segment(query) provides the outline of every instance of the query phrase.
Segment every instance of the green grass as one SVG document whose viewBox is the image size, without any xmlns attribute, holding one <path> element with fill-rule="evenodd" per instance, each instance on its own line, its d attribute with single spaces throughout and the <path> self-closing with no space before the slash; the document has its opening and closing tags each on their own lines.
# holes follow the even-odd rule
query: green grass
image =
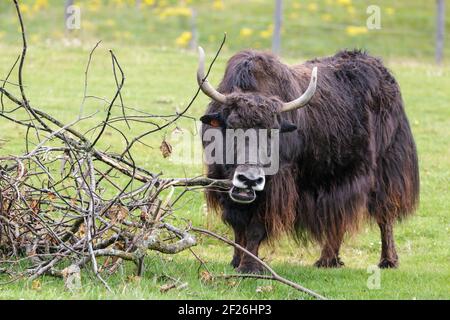
<svg viewBox="0 0 450 320">
<path fill-rule="evenodd" d="M 416 215 L 396 227 L 395 233 L 400 259 L 400 269 L 381 271 L 381 289 L 371 291 L 367 287 L 367 267 L 378 263 L 380 248 L 379 232 L 375 226 L 365 225 L 358 235 L 346 240 L 341 255 L 347 267 L 339 270 L 319 270 L 310 266 L 318 258 L 319 250 L 316 246 L 302 247 L 287 239 L 283 239 L 273 247 L 264 247 L 261 254 L 280 274 L 330 298 L 343 299 L 448 299 L 450 295 L 450 232 L 450 196 L 449 192 L 450 172 L 450 107 L 450 67 L 438 68 L 426 62 L 402 58 L 410 45 L 399 43 L 394 56 L 386 60 L 401 86 L 407 112 L 418 148 L 421 174 L 421 203 Z M 107 280 L 114 292 L 108 293 L 90 272 L 83 272 L 83 290 L 73 294 L 65 291 L 61 280 L 49 277 L 41 278 L 41 289 L 33 289 L 32 284 L 24 280 L 0 286 L 0 299 L 120 299 L 124 298 L 139 299 L 258 299 L 292 299 L 308 297 L 280 284 L 259 280 L 216 281 L 209 283 L 200 282 L 198 275 L 199 262 L 188 252 L 173 256 L 166 256 L 150 252 L 146 262 L 146 272 L 140 280 L 132 277 L 134 269 L 131 263 Z M 90 73 L 88 94 L 110 99 L 115 88 L 108 49 L 114 50 L 126 74 L 126 85 L 122 93 L 126 104 L 155 114 L 169 114 L 186 105 L 196 88 L 195 75 L 197 57 L 193 53 L 176 48 L 168 42 L 168 47 L 140 45 L 131 42 L 111 39 L 102 44 L 95 54 Z M 30 102 L 66 122 L 77 118 L 83 92 L 84 70 L 89 52 L 101 34 L 87 36 L 80 47 L 65 47 L 59 41 L 48 44 L 35 43 L 31 45 L 24 73 L 26 88 Z M 163 159 L 158 148 L 165 133 L 170 140 L 172 128 L 152 136 L 145 141 L 154 149 L 139 145 L 134 151 L 138 163 L 153 171 L 163 171 L 166 177 L 193 176 L 202 173 L 202 165 L 180 165 Z M 192 221 L 194 225 L 208 228 L 231 237 L 231 232 L 218 218 L 205 211 L 202 194 L 198 192 L 190 194 L 179 215 Z M 233 249 L 212 239 L 201 238 L 194 251 L 207 262 L 208 268 L 215 274 L 234 272 L 228 265 Z M 25 132 L 21 127 L 0 120 L 0 155 L 19 154 L 24 151 L 23 139 Z M 291 55 L 285 61 L 291 63 L 312 57 L 316 51 L 328 55 L 341 48 L 341 37 L 333 35 L 326 41 L 315 39 L 314 50 Z M 20 50 L 9 33 L 14 29 L 9 27 L 6 41 L 0 42 L 0 80 L 5 76 Z M 100 111 L 93 118 L 77 125 L 79 129 L 85 129 L 100 121 L 105 115 L 105 104 L 95 100 L 88 100 L 84 114 Z M 247 45 L 240 39 L 239 44 L 231 46 L 222 54 L 211 74 L 211 83 L 217 84 L 224 70 L 225 63 L 235 49 Z M 187 288 L 160 293 L 159 287 L 171 281 L 167 276 L 189 283 Z M 201 95 L 188 113 L 197 118 L 203 111 L 208 100 Z M 122 146 L 108 130 L 105 141 L 100 147 L 119 151 Z M 178 124 L 188 136 L 193 131 L 191 120 L 183 119 Z M 273 285 L 271 292 L 256 293 L 257 286 Z M 136 134 L 149 128 L 137 124 L 129 134 Z M 30 23 L 29 30 L 44 20 L 37 16 Z M 378 52 L 386 53 L 388 45 L 381 45 Z M 246 5 L 237 16 L 243 15 L 249 10 Z M 8 277 L 0 276 L 0 282 L 7 281 Z M 0 15 L 5 15 L 2 2 Z M 181 146 L 174 143 L 175 152 Z M 219 29 L 221 19 L 214 28 Z M 114 115 L 121 113 L 115 108 Z M 290 37 L 286 42 L 295 41 Z M 378 45 L 372 46 L 377 52 Z"/>
</svg>

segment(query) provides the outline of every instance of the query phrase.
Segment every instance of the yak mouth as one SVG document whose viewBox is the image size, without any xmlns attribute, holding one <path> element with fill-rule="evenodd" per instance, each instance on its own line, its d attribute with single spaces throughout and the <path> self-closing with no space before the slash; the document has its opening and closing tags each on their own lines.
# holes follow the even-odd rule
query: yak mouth
<svg viewBox="0 0 450 320">
<path fill-rule="evenodd" d="M 256 195 L 255 190 L 247 188 L 241 188 L 234 186 L 230 189 L 229 194 L 230 197 L 234 202 L 246 204 L 252 203 L 256 198 Z"/>
</svg>

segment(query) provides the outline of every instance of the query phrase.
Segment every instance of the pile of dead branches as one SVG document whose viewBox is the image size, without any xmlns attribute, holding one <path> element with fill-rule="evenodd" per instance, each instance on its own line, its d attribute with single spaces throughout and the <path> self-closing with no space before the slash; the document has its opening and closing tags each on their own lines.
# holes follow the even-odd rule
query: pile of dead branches
<svg viewBox="0 0 450 320">
<path fill-rule="evenodd" d="M 93 139 L 73 128 L 77 124 L 94 116 L 81 116 L 67 125 L 31 104 L 26 95 L 23 79 L 23 69 L 27 52 L 27 43 L 24 25 L 17 1 L 14 0 L 22 33 L 23 50 L 0 87 L 1 103 L 1 117 L 26 128 L 26 153 L 18 156 L 0 157 L 0 239 L 1 271 L 13 274 L 17 263 L 26 264 L 28 269 L 20 275 L 35 278 L 43 274 L 64 275 L 67 270 L 78 270 L 88 264 L 101 280 L 101 271 L 114 272 L 122 261 L 127 260 L 135 262 L 141 272 L 142 262 L 149 249 L 169 254 L 177 253 L 196 245 L 196 238 L 190 231 L 189 223 L 175 218 L 173 208 L 191 186 L 227 187 L 227 181 L 213 181 L 205 178 L 183 179 L 163 179 L 136 164 L 132 150 L 144 137 L 158 132 L 174 123 L 185 114 L 196 98 L 196 94 L 184 111 L 165 118 L 163 125 L 156 124 L 152 115 L 128 115 L 120 94 L 126 78 L 115 54 L 110 50 L 114 78 L 118 87 L 107 109 L 106 118 L 87 132 L 96 131 Z M 112 129 L 125 142 L 126 148 L 120 153 L 107 153 L 96 148 L 107 129 Z M 149 122 L 150 130 L 130 140 L 118 127 L 122 121 L 128 125 L 134 121 Z M 112 110 L 117 100 L 124 116 L 112 118 Z M 87 79 L 92 56 L 98 43 L 91 52 L 86 69 L 85 93 L 83 103 L 86 99 Z M 17 67 L 18 83 L 10 83 L 9 78 Z M 174 186 L 185 187 L 184 191 L 174 196 Z M 7 85 L 13 86 L 20 96 L 16 96 L 7 89 Z M 108 257 L 103 259 L 100 266 L 98 257 Z"/>
<path fill-rule="evenodd" d="M 22 37 L 22 51 L 5 78 L 0 81 L 0 119 L 20 125 L 25 129 L 25 154 L 13 156 L 0 156 L 0 273 L 10 274 L 13 279 L 24 277 L 34 279 L 44 274 L 65 277 L 68 284 L 79 278 L 81 268 L 90 267 L 101 282 L 108 287 L 102 275 L 114 273 L 124 261 L 132 261 L 137 265 L 138 275 L 142 272 L 144 258 L 151 250 L 167 254 L 175 254 L 196 245 L 195 232 L 212 236 L 253 256 L 250 252 L 230 241 L 209 231 L 192 227 L 188 221 L 176 217 L 177 204 L 189 190 L 200 187 L 228 190 L 231 182 L 200 177 L 192 178 L 164 178 L 138 165 L 133 156 L 133 147 L 141 143 L 143 138 L 168 128 L 186 114 L 198 95 L 199 88 L 184 110 L 173 115 L 165 115 L 163 124 L 153 119 L 159 116 L 141 113 L 129 114 L 130 109 L 124 106 L 121 93 L 125 80 L 124 73 L 115 54 L 110 50 L 113 77 L 117 86 L 114 95 L 108 103 L 105 119 L 87 131 L 90 135 L 74 129 L 81 121 L 92 120 L 94 115 L 82 116 L 82 108 L 87 97 L 88 74 L 92 56 L 99 43 L 91 50 L 85 72 L 85 91 L 78 118 L 67 125 L 30 102 L 26 94 L 23 73 L 27 51 L 26 33 L 18 2 L 13 0 L 16 9 Z M 97 147 L 101 143 L 106 130 L 113 132 L 124 142 L 125 148 L 118 153 L 104 151 Z M 267 264 L 254 257 L 270 272 L 270 276 L 246 275 L 252 277 L 276 280 L 319 298 L 317 294 L 277 275 Z M 150 129 L 133 138 L 128 137 L 119 127 L 121 122 L 129 127 L 134 121 L 148 124 Z M 118 107 L 123 115 L 112 117 L 112 110 Z M 13 72 L 17 72 L 17 84 L 9 80 Z M 175 191 L 176 186 L 182 190 Z"/>
</svg>

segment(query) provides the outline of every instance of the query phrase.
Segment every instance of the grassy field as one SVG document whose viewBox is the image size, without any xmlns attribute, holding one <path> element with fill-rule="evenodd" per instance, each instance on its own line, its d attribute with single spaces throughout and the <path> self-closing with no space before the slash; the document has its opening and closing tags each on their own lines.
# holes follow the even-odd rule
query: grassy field
<svg viewBox="0 0 450 320">
<path fill-rule="evenodd" d="M 395 46 L 389 45 L 390 37 L 386 36 L 386 43 L 372 43 L 366 34 L 353 38 L 332 33 L 325 42 L 319 38 L 326 33 L 321 28 L 317 37 L 310 37 L 311 46 L 297 46 L 301 52 L 297 54 L 289 48 L 283 60 L 289 63 L 300 62 L 317 54 L 331 54 L 343 46 L 369 46 L 375 53 L 386 57 L 385 61 L 400 84 L 419 153 L 421 180 L 421 205 L 415 216 L 396 227 L 396 237 L 400 261 L 400 269 L 381 271 L 381 289 L 367 289 L 368 267 L 379 262 L 380 240 L 378 230 L 375 226 L 366 225 L 358 235 L 346 240 L 341 252 L 347 267 L 337 270 L 320 270 L 310 267 L 320 253 L 316 246 L 302 247 L 285 238 L 274 247 L 264 247 L 260 255 L 282 275 L 330 298 L 343 299 L 450 299 L 450 191 L 450 135 L 450 68 L 446 66 L 438 68 L 428 62 L 433 47 L 414 39 L 404 39 Z M 126 105 L 157 114 L 169 114 L 186 105 L 195 90 L 196 54 L 173 45 L 173 38 L 183 30 L 183 25 L 159 36 L 160 43 L 154 45 L 139 31 L 134 39 L 113 38 L 111 30 L 102 34 L 99 30 L 81 35 L 81 45 L 67 46 L 55 36 L 52 41 L 32 42 L 24 74 L 30 102 L 66 122 L 77 118 L 83 93 L 84 70 L 90 50 L 99 38 L 106 40 L 97 51 L 91 66 L 88 94 L 108 98 L 113 95 L 115 87 L 108 49 L 114 50 L 126 74 L 126 83 L 123 94 Z M 150 253 L 146 261 L 146 271 L 142 278 L 133 277 L 133 265 L 127 265 L 117 274 L 107 279 L 114 292 L 107 292 L 89 272 L 83 273 L 83 290 L 77 293 L 65 292 L 62 280 L 48 277 L 41 279 L 39 287 L 23 280 L 0 287 L 0 299 L 120 299 L 124 298 L 137 299 L 302 299 L 308 297 L 277 283 L 260 280 L 245 280 L 202 282 L 198 275 L 199 264 L 189 251 L 175 256 L 167 256 Z M 135 152 L 137 160 L 152 171 L 161 171 L 168 177 L 202 174 L 201 164 L 182 165 L 163 159 L 158 148 L 165 133 L 170 138 L 173 128 L 153 136 L 144 141 L 155 148 L 140 147 Z M 238 1 L 225 2 L 225 9 L 211 14 L 219 19 L 211 33 L 219 34 L 218 38 L 207 43 L 211 53 L 222 31 L 229 31 L 229 46 L 218 60 L 211 75 L 211 82 L 217 84 L 224 69 L 225 63 L 235 49 L 250 46 L 239 35 L 239 28 L 223 22 L 231 15 L 230 7 Z M 2 18 L 13 16 L 3 1 L 0 5 L 0 32 L 4 32 L 0 45 L 0 80 L 5 76 L 19 52 L 17 28 Z M 201 226 L 231 237 L 230 230 L 216 217 L 206 211 L 201 193 L 192 193 L 180 212 L 181 216 L 191 220 L 194 225 Z M 205 261 L 213 273 L 233 273 L 228 264 L 233 250 L 211 239 L 201 238 L 194 250 Z M 25 133 L 22 128 L 0 120 L 0 155 L 19 154 L 24 151 L 23 138 Z M 91 98 L 85 108 L 85 115 L 99 110 L 95 118 L 79 124 L 79 129 L 88 128 L 104 117 L 105 104 Z M 29 29 L 32 34 L 42 22 L 41 37 L 46 37 L 52 22 L 43 12 L 30 17 Z M 184 289 L 160 293 L 160 286 L 170 282 L 172 277 L 188 284 Z M 208 100 L 201 95 L 188 114 L 194 117 L 201 115 Z M 412 15 L 417 17 L 417 29 L 421 28 L 430 12 L 423 10 L 413 10 Z M 194 132 L 192 121 L 185 119 L 177 123 L 187 136 Z M 237 15 L 241 19 L 252 10 L 251 6 L 262 1 L 249 1 Z M 111 136 L 101 147 L 119 150 L 121 146 Z M 125 24 L 112 29 L 133 33 L 138 26 Z M 286 45 L 296 49 L 294 36 L 287 32 Z M 398 16 L 406 1 L 392 2 Z M 432 6 L 419 1 L 411 1 L 413 6 L 425 6 L 430 11 Z M 271 20 L 266 11 L 254 16 L 264 17 L 266 25 Z M 146 130 L 143 126 L 134 126 L 130 135 Z M 402 28 L 404 20 L 397 17 L 395 29 Z M 336 13 L 333 19 L 344 19 L 345 14 Z M 8 277 L 0 276 L 0 282 L 7 281 Z M 199 10 L 208 10 L 205 3 Z M 131 15 L 130 8 L 123 13 Z M 327 1 L 315 1 L 320 4 Z"/>
</svg>

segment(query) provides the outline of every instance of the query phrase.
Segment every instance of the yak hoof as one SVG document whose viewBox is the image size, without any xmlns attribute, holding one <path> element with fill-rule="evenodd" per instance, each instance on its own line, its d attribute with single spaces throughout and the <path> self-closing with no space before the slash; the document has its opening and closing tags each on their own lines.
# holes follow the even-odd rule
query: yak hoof
<svg viewBox="0 0 450 320">
<path fill-rule="evenodd" d="M 245 265 L 241 265 L 235 270 L 239 273 L 246 274 L 262 274 L 264 273 L 264 269 L 261 266 L 253 264 L 243 264 Z"/>
<path fill-rule="evenodd" d="M 398 260 L 393 260 L 382 258 L 384 259 L 381 259 L 378 265 L 379 268 L 384 269 L 393 268 L 397 268 L 399 263 L 398 264 Z"/>
<path fill-rule="evenodd" d="M 236 256 L 238 255 L 234 256 L 233 257 L 233 258 L 230 263 L 230 264 L 233 268 L 237 268 L 239 266 L 241 258 L 239 257 L 241 256 Z"/>
<path fill-rule="evenodd" d="M 339 257 L 335 258 L 331 258 L 329 259 L 321 258 L 317 261 L 315 262 L 314 266 L 320 268 L 339 268 L 343 266 L 344 266 L 344 264 Z"/>
</svg>

